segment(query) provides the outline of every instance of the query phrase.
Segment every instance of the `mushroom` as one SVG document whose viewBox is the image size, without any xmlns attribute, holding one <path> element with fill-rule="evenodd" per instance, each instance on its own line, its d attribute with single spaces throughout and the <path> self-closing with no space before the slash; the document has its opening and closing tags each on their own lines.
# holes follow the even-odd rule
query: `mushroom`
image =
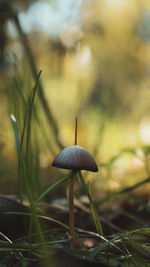
<svg viewBox="0 0 150 267">
<path fill-rule="evenodd" d="M 69 169 L 73 171 L 78 172 L 82 170 L 92 171 L 93 172 L 97 172 L 98 168 L 94 159 L 91 155 L 84 147 L 77 145 L 72 145 L 74 146 L 69 146 L 65 148 L 57 155 L 52 164 L 52 166 L 53 166 L 64 169 Z M 74 222 L 74 178 L 76 177 L 71 177 L 69 180 L 69 231 L 71 238 L 72 236 L 71 247 L 73 248 L 75 243 L 75 239 Z"/>
</svg>

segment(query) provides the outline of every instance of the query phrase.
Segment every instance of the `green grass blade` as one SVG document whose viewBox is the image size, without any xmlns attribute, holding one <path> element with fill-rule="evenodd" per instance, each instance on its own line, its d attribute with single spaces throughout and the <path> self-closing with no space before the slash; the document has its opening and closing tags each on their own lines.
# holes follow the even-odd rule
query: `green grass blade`
<svg viewBox="0 0 150 267">
<path fill-rule="evenodd" d="M 136 154 L 136 150 L 131 148 L 127 148 L 123 149 L 116 155 L 111 158 L 108 162 L 101 164 L 97 165 L 100 167 L 103 167 L 110 168 L 116 160 L 117 160 L 123 155 L 127 153 L 128 154 L 134 155 L 137 156 Z"/>
<path fill-rule="evenodd" d="M 115 192 L 107 196 L 103 199 L 100 201 L 99 202 L 99 203 L 103 203 L 108 201 L 120 195 L 129 193 L 141 186 L 145 184 L 150 182 L 150 177 L 147 178 L 142 180 L 143 181 L 138 182 L 132 186 L 127 187 L 122 190 L 118 191 Z"/>
<path fill-rule="evenodd" d="M 78 172 L 72 172 L 67 175 L 63 177 L 54 184 L 47 188 L 37 199 L 34 204 L 34 207 L 36 207 L 41 199 L 43 199 L 49 192 L 53 190 L 66 181 L 77 173 Z"/>
<path fill-rule="evenodd" d="M 94 202 L 91 196 L 90 190 L 90 186 L 89 185 L 87 186 L 84 180 L 81 172 L 79 172 L 79 176 L 82 184 L 87 194 L 90 204 L 91 211 L 93 219 L 97 232 L 99 235 L 103 235 L 103 231 L 100 219 L 100 217 L 97 212 Z"/>
<path fill-rule="evenodd" d="M 25 169 L 24 162 L 21 149 L 19 140 L 18 129 L 16 119 L 12 113 L 10 116 L 13 126 L 15 135 L 16 143 L 17 147 L 18 157 L 21 167 L 25 183 L 26 187 L 30 202 L 32 202 L 32 194 L 31 194 L 29 186 L 26 178 L 26 174 Z M 22 194 L 21 191 L 20 194 Z"/>
<path fill-rule="evenodd" d="M 22 171 L 24 172 L 25 171 L 24 168 L 24 164 L 21 150 L 20 143 L 19 139 L 18 130 L 16 119 L 14 115 L 12 114 L 11 113 L 10 118 L 11 120 L 13 125 L 15 136 L 17 148 L 18 156 L 20 162 L 22 167 Z"/>
<path fill-rule="evenodd" d="M 33 110 L 33 105 L 35 97 L 36 92 L 38 87 L 38 84 L 41 73 L 41 71 L 40 71 L 37 78 L 36 83 L 33 89 L 31 96 L 31 99 L 30 97 L 28 103 L 29 101 L 29 103 L 27 115 L 27 128 L 26 143 L 26 166 L 28 172 L 29 155 L 30 141 L 31 126 L 31 122 Z"/>
<path fill-rule="evenodd" d="M 15 119 L 14 115 L 10 115 L 11 121 L 12 121 L 15 133 L 17 148 L 19 160 L 21 165 L 24 178 L 26 188 L 30 203 L 30 206 L 33 214 L 32 214 L 33 216 L 32 221 L 36 227 L 38 234 L 39 232 L 40 238 L 40 239 L 43 245 L 44 245 L 44 240 L 42 235 L 41 228 L 39 223 L 38 218 L 36 214 L 36 210 L 33 207 L 33 203 L 32 192 L 28 183 L 26 174 L 23 160 L 20 144 L 19 139 L 17 125 L 16 119 Z"/>
<path fill-rule="evenodd" d="M 22 267 L 26 267 L 27 266 L 27 262 L 22 253 L 20 252 L 18 252 L 18 255 L 21 261 L 22 265 Z M 12 245 L 13 243 L 8 237 L 1 232 L 0 231 L 0 235 L 5 239 L 9 242 L 8 243 Z"/>
<path fill-rule="evenodd" d="M 87 255 L 86 259 L 89 260 L 90 260 L 96 257 L 97 255 L 98 254 L 106 248 L 107 246 L 114 247 L 121 253 L 122 252 L 120 248 L 116 246 L 113 242 L 116 241 L 116 237 L 110 240 L 108 240 L 104 238 L 105 240 L 105 242 L 100 245 L 100 246 L 95 249 L 94 249 Z"/>
<path fill-rule="evenodd" d="M 75 139 L 74 144 L 77 145 L 77 133 L 78 121 L 76 117 L 75 122 Z"/>
<path fill-rule="evenodd" d="M 51 221 L 57 224 L 58 224 L 66 229 L 70 228 L 65 224 L 57 220 L 50 217 L 41 215 L 37 215 L 39 219 L 40 218 L 48 221 Z M 5 211 L 5 214 L 14 215 L 20 215 L 23 216 L 21 215 L 25 216 L 23 215 L 28 216 L 32 216 L 32 214 L 31 213 L 23 212 L 11 212 L 7 211 L 6 213 Z"/>
</svg>

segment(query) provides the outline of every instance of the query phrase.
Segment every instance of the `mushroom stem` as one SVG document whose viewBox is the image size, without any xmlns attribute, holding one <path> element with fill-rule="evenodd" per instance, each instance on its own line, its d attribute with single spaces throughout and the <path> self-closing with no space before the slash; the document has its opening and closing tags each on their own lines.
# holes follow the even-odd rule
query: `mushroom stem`
<svg viewBox="0 0 150 267">
<path fill-rule="evenodd" d="M 72 236 L 71 245 L 70 243 L 71 248 L 74 248 L 75 244 L 75 238 L 74 223 L 74 182 L 75 176 L 70 179 L 69 180 L 69 231 L 71 238 Z"/>
</svg>

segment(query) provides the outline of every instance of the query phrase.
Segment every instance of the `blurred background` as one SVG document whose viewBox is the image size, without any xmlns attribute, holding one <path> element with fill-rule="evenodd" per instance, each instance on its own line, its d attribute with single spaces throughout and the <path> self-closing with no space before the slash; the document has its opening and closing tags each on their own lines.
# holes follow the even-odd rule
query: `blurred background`
<svg viewBox="0 0 150 267">
<path fill-rule="evenodd" d="M 31 165 L 35 168 L 46 186 L 54 181 L 54 177 L 60 175 L 60 171 L 51 167 L 51 163 L 57 153 L 64 147 L 74 143 L 74 131 L 75 117 L 78 117 L 78 144 L 84 146 L 95 158 L 101 170 L 96 174 L 88 174 L 88 179 L 92 181 L 94 190 L 106 192 L 118 190 L 148 177 L 149 173 L 150 129 L 150 2 L 146 0 L 85 0 L 42 0 L 0 0 L 0 145 L 0 192 L 4 194 L 17 193 L 17 154 L 13 129 L 10 119 L 10 114 L 14 114 L 17 120 L 19 132 L 21 137 L 28 98 L 34 85 L 38 72 L 42 69 L 40 88 L 35 100 L 36 111 L 32 119 L 32 158 Z M 148 186 L 143 190 L 149 190 Z"/>
</svg>

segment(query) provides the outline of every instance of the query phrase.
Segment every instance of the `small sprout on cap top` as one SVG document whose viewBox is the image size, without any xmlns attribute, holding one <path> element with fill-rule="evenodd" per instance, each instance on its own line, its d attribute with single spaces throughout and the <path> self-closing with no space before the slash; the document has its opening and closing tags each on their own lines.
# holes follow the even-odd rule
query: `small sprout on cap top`
<svg viewBox="0 0 150 267">
<path fill-rule="evenodd" d="M 57 155 L 52 164 L 52 166 L 53 166 L 64 169 L 69 169 L 73 171 L 78 171 L 85 170 L 95 172 L 99 171 L 96 163 L 94 159 L 91 155 L 86 149 L 81 146 L 77 145 L 77 119 L 76 117 L 75 130 L 75 145 L 66 147 Z M 75 243 L 74 221 L 74 178 L 76 177 L 71 177 L 69 180 L 69 232 L 72 238 L 71 245 L 72 249 L 74 247 Z"/>
</svg>

